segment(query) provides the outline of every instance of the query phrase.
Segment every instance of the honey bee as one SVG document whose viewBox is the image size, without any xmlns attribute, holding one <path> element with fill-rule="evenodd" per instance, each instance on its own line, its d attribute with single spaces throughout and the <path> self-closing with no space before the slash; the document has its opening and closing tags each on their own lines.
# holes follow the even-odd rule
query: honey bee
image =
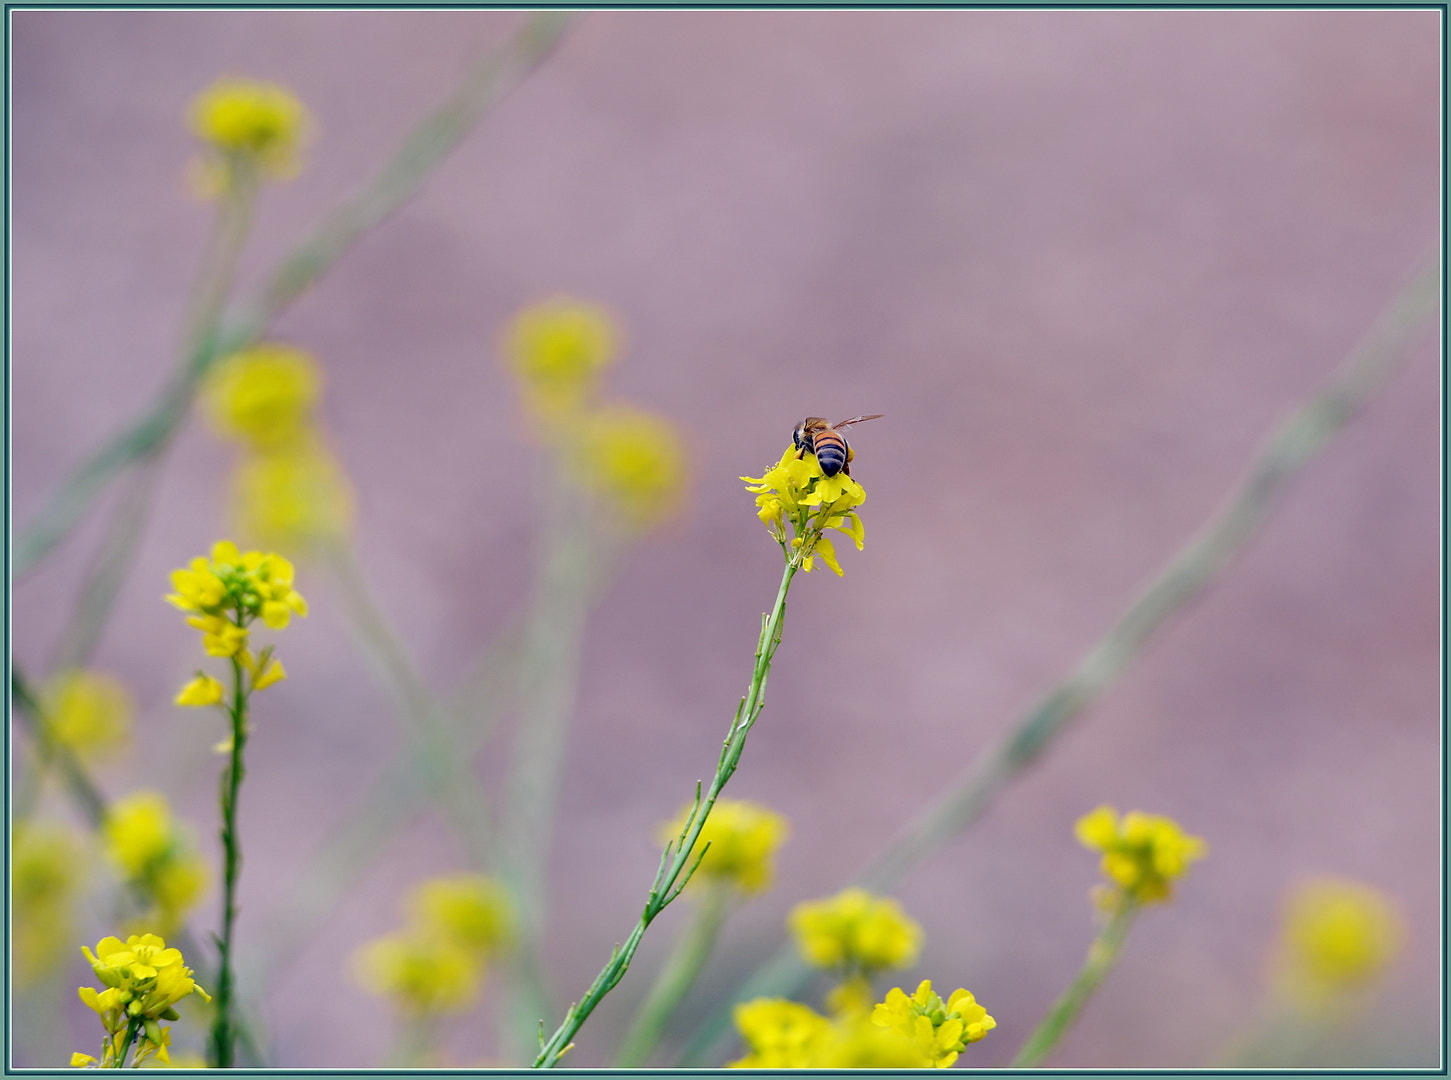
<svg viewBox="0 0 1451 1080">
<path fill-rule="evenodd" d="M 814 453 L 823 472 L 828 477 L 840 472 L 850 476 L 849 465 L 854 455 L 846 440 L 838 429 L 850 425 L 881 417 L 884 413 L 858 416 L 833 424 L 820 417 L 808 417 L 797 425 L 793 432 L 793 442 L 797 450 L 797 457 L 801 458 L 807 453 Z"/>
</svg>

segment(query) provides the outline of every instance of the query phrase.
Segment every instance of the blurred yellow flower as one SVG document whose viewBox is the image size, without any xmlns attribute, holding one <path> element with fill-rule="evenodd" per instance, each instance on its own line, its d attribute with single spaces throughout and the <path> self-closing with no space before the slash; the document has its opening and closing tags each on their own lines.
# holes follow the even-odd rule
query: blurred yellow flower
<svg viewBox="0 0 1451 1080">
<path fill-rule="evenodd" d="M 429 879 L 414 889 L 406 903 L 412 924 L 421 930 L 450 941 L 482 958 L 490 955 L 509 943 L 515 933 L 511 907 L 506 891 L 493 879 L 481 874 L 460 874 Z"/>
<path fill-rule="evenodd" d="M 568 460 L 582 486 L 602 499 L 625 526 L 644 530 L 679 511 L 685 475 L 683 444 L 676 426 L 663 417 L 631 406 L 615 405 L 584 416 L 574 434 L 577 446 L 571 449 Z"/>
<path fill-rule="evenodd" d="M 42 711 L 51 735 L 89 763 L 97 761 L 127 746 L 130 740 L 134 704 L 130 693 L 118 679 L 95 671 L 72 669 L 53 676 L 42 691 Z"/>
<path fill-rule="evenodd" d="M 214 156 L 208 159 L 209 195 L 236 182 L 243 172 L 285 179 L 295 175 L 299 168 L 298 153 L 312 125 L 307 111 L 291 92 L 279 84 L 246 78 L 225 77 L 215 81 L 190 103 L 189 120 L 193 133 L 211 149 Z"/>
<path fill-rule="evenodd" d="M 922 939 L 921 925 L 908 916 L 895 899 L 877 896 L 853 886 L 830 898 L 796 904 L 787 918 L 803 955 L 813 966 L 850 972 L 870 972 L 891 967 L 906 967 L 915 962 Z"/>
<path fill-rule="evenodd" d="M 13 974 L 18 985 L 33 983 L 52 973 L 61 957 L 71 952 L 74 933 L 75 900 L 87 875 L 88 862 L 81 839 L 71 830 L 58 824 L 27 821 L 13 827 L 10 855 Z"/>
<path fill-rule="evenodd" d="M 761 805 L 741 800 L 719 799 L 714 805 L 692 851 L 696 856 L 709 844 L 705 855 L 688 888 L 707 881 L 730 884 L 744 893 L 754 893 L 768 888 L 771 883 L 775 851 L 789 833 L 788 822 L 784 817 Z M 685 806 L 677 816 L 660 830 L 660 839 L 665 842 L 677 839 L 693 807 L 693 803 Z"/>
<path fill-rule="evenodd" d="M 600 373 L 617 356 L 619 332 L 611 312 L 601 305 L 559 296 L 527 307 L 516 316 L 505 332 L 503 353 L 509 368 L 519 383 L 526 408 L 535 419 L 550 424 L 573 419 L 594 395 Z"/>
<path fill-rule="evenodd" d="M 1332 877 L 1323 877 L 1304 882 L 1289 895 L 1285 906 L 1281 947 L 1277 960 L 1280 989 L 1293 1001 L 1311 1011 L 1318 1010 L 1373 984 L 1403 948 L 1406 934 L 1404 919 L 1395 900 L 1368 884 Z"/>
<path fill-rule="evenodd" d="M 179 926 L 185 914 L 200 897 L 207 883 L 205 863 L 197 852 L 189 832 L 174 820 L 168 800 L 158 792 L 143 790 L 114 801 L 101 828 L 107 857 L 123 880 L 147 893 L 154 906 L 144 919 L 170 932 Z"/>
<path fill-rule="evenodd" d="M 312 413 L 321 392 L 321 369 L 306 350 L 274 342 L 262 342 L 224 358 L 209 372 L 203 388 L 202 401 L 207 415 L 218 434 L 236 440 L 253 449 L 264 450 L 295 443 L 310 433 Z"/>
<path fill-rule="evenodd" d="M 483 974 L 483 967 L 475 956 L 456 942 L 413 931 L 402 931 L 378 938 L 362 947 L 355 955 L 355 972 L 364 986 L 371 991 L 391 999 L 400 1012 L 414 1017 L 463 1011 L 474 1002 Z"/>
<path fill-rule="evenodd" d="M 730 1063 L 729 1068 L 774 1069 L 798 1069 L 811 1067 L 831 1035 L 831 1021 L 805 1005 L 781 999 L 763 999 L 737 1004 L 732 1011 L 737 1029 L 750 1051 L 746 1057 Z"/>
<path fill-rule="evenodd" d="M 238 533 L 250 542 L 266 547 L 283 548 L 300 553 L 339 542 L 350 532 L 354 514 L 354 495 L 346 474 L 318 436 L 312 435 L 264 452 L 246 453 L 238 462 L 231 481 L 231 516 Z"/>
<path fill-rule="evenodd" d="M 1092 850 L 1102 851 L 1101 872 L 1114 884 L 1114 888 L 1100 894 L 1100 903 L 1108 908 L 1126 897 L 1138 903 L 1161 902 L 1172 898 L 1174 881 L 1186 873 L 1189 865 L 1207 854 L 1207 845 L 1203 839 L 1185 833 L 1175 821 L 1167 817 L 1130 810 L 1120 819 L 1113 807 L 1102 805 L 1081 818 L 1075 825 L 1075 833 L 1081 844 Z"/>
</svg>

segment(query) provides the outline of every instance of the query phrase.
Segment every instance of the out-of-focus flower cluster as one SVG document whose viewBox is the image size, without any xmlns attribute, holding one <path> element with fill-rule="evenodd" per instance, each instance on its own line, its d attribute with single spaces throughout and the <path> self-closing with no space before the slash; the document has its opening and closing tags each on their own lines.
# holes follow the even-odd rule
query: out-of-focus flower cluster
<svg viewBox="0 0 1451 1080">
<path fill-rule="evenodd" d="M 390 999 L 401 1016 L 416 1020 L 464 1010 L 477 998 L 489 961 L 509 945 L 514 935 L 514 919 L 504 889 L 490 878 L 473 873 L 436 878 L 423 882 L 410 893 L 406 901 L 407 918 L 403 927 L 363 945 L 354 956 L 354 971 L 366 989 Z"/>
<path fill-rule="evenodd" d="M 839 576 L 843 573 L 827 530 L 834 530 L 849 536 L 860 551 L 864 544 L 864 528 L 856 509 L 865 501 L 866 495 L 861 485 L 843 472 L 827 477 L 813 453 L 803 455 L 793 446 L 788 448 L 777 463 L 760 478 L 743 476 L 748 491 L 756 495 L 757 515 L 782 547 L 787 559 L 796 561 L 809 573 L 818 557 Z"/>
<path fill-rule="evenodd" d="M 1111 909 L 1126 901 L 1142 904 L 1166 901 L 1172 898 L 1174 881 L 1186 873 L 1190 864 L 1208 853 L 1204 839 L 1186 834 L 1177 823 L 1167 817 L 1132 810 L 1120 817 L 1114 808 L 1104 804 L 1078 820 L 1075 826 L 1076 836 L 1085 847 L 1102 852 L 1100 870 L 1112 885 L 1097 887 L 1095 898 L 1100 908 Z"/>
<path fill-rule="evenodd" d="M 235 442 L 240 452 L 230 484 L 230 514 L 235 530 L 248 544 L 303 553 L 337 544 L 348 535 L 354 515 L 354 496 L 345 472 L 331 450 L 316 413 L 324 380 L 316 360 L 305 350 L 276 342 L 264 342 L 225 357 L 209 373 L 202 398 L 206 413 L 216 434 Z"/>
<path fill-rule="evenodd" d="M 102 830 L 107 858 L 123 882 L 148 902 L 148 908 L 137 921 L 170 934 L 181 928 L 186 916 L 204 891 L 208 881 L 207 864 L 197 849 L 190 831 L 174 819 L 167 799 L 159 792 L 144 790 L 115 801 L 107 810 Z"/>
<path fill-rule="evenodd" d="M 743 800 L 718 799 L 714 805 L 692 851 L 692 856 L 704 855 L 688 887 L 694 888 L 708 884 L 728 885 L 746 895 L 768 889 L 772 881 L 775 851 L 788 835 L 789 827 L 785 818 L 766 807 Z M 678 839 L 694 806 L 691 802 L 673 820 L 661 828 L 660 839 L 664 842 Z"/>
<path fill-rule="evenodd" d="M 863 889 L 853 887 L 825 900 L 803 902 L 794 907 L 788 917 L 790 927 L 806 960 L 814 966 L 848 975 L 873 973 L 886 968 L 910 966 L 916 960 L 923 936 L 921 927 L 893 898 L 876 896 Z"/>
<path fill-rule="evenodd" d="M 299 152 L 309 133 L 311 121 L 306 109 L 289 90 L 278 84 L 247 78 L 225 77 L 213 82 L 192 101 L 188 117 L 191 129 L 203 146 L 203 154 L 192 171 L 196 192 L 204 197 L 224 196 L 255 185 L 261 178 L 290 179 L 300 170 Z"/>
<path fill-rule="evenodd" d="M 41 694 L 41 712 L 49 736 L 72 751 L 84 762 L 93 764 L 119 753 L 129 745 L 134 706 L 130 691 L 118 680 L 103 673 L 80 669 L 59 672 L 48 681 Z"/>
<path fill-rule="evenodd" d="M 528 307 L 515 316 L 504 336 L 503 353 L 507 368 L 518 385 L 524 411 L 537 438 L 555 454 L 564 479 L 599 504 L 616 526 L 628 532 L 642 532 L 662 522 L 679 511 L 686 480 L 684 446 L 676 426 L 660 415 L 628 403 L 602 400 L 603 375 L 619 353 L 620 334 L 612 314 L 603 306 L 559 296 Z"/>
<path fill-rule="evenodd" d="M 195 983 L 179 949 L 166 947 L 164 938 L 153 934 L 131 935 L 125 943 L 114 937 L 102 938 L 94 953 L 84 946 L 83 951 L 104 988 L 80 987 L 79 998 L 98 1015 L 107 1033 L 100 1058 L 77 1052 L 70 1061 L 73 1067 L 97 1065 L 103 1068 L 124 1067 L 126 1053 L 133 1040 L 136 1046 L 132 1067 L 152 1057 L 162 1063 L 169 1063 L 170 1029 L 161 1027 L 160 1020 L 179 1020 L 175 1004 L 195 992 L 209 1002 L 211 997 Z"/>
<path fill-rule="evenodd" d="M 1338 878 L 1325 877 L 1304 882 L 1289 895 L 1285 905 L 1280 949 L 1275 958 L 1275 979 L 1278 992 L 1303 1012 L 1314 1015 L 1356 1009 L 1361 997 L 1383 974 L 1405 944 L 1405 921 L 1395 901 L 1370 885 Z"/>
<path fill-rule="evenodd" d="M 52 973 L 57 958 L 74 946 L 76 901 L 87 876 L 88 863 L 83 839 L 61 824 L 31 820 L 17 823 L 12 830 L 10 857 L 13 974 L 18 987 L 38 982 Z"/>
</svg>

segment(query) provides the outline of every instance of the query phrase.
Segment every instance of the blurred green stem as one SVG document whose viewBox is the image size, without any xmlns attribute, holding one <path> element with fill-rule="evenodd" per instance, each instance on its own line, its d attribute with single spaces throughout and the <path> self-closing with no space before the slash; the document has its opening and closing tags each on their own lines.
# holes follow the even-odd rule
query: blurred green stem
<svg viewBox="0 0 1451 1080">
<path fill-rule="evenodd" d="M 657 1045 L 671 1017 L 699 976 L 714 947 L 734 893 L 728 886 L 717 882 L 708 882 L 693 917 L 668 957 L 650 990 L 639 1007 L 617 1053 L 615 1067 L 628 1069 L 644 1066 Z"/>
<path fill-rule="evenodd" d="M 457 92 L 415 127 L 395 154 L 363 188 L 335 209 L 276 269 L 255 302 L 243 309 L 229 326 L 215 325 L 189 347 L 183 367 L 154 407 L 91 455 L 63 483 L 15 542 L 12 575 L 18 579 L 66 536 L 97 495 L 131 463 L 153 457 L 169 443 L 185 416 L 200 380 L 218 359 L 256 342 L 286 308 L 319 279 L 359 237 L 406 201 L 430 172 L 486 112 L 553 49 L 573 16 L 569 12 L 533 11 L 506 45 L 483 59 L 469 74 Z"/>
<path fill-rule="evenodd" d="M 788 590 L 799 565 L 788 558 L 771 612 L 763 616 L 751 682 L 737 709 L 721 752 L 715 775 L 702 798 L 697 785 L 697 798 L 677 840 L 666 846 L 639 920 L 622 947 L 617 948 L 578 1004 L 570 1006 L 563 1021 L 550 1038 L 542 1042 L 540 1050 L 532 1065 L 536 1068 L 554 1068 L 573 1045 L 575 1035 L 601 1001 L 623 977 L 650 923 L 678 896 L 688 882 L 704 853 L 693 857 L 693 851 L 718 796 L 738 766 L 749 733 L 764 707 L 764 691 L 774 656 L 780 644 Z"/>
<path fill-rule="evenodd" d="M 1140 906 L 1129 897 L 1123 897 L 1114 909 L 1107 923 L 1090 947 L 1086 960 L 1074 981 L 1052 1007 L 1025 1043 L 1012 1063 L 1013 1068 L 1033 1068 L 1052 1051 L 1075 1022 L 1088 1001 L 1117 962 L 1125 939 Z"/>
<path fill-rule="evenodd" d="M 1433 257 L 1392 300 L 1363 339 L 1322 388 L 1279 424 L 1228 499 L 1132 602 L 1122 616 L 1059 684 L 1017 719 L 1006 736 L 978 757 L 926 810 L 904 828 L 855 880 L 857 884 L 876 892 L 890 892 L 909 870 L 976 820 L 1014 777 L 1032 763 L 1068 725 L 1112 685 L 1153 633 L 1212 582 L 1255 533 L 1276 506 L 1291 479 L 1375 396 L 1437 311 L 1441 296 L 1440 255 Z M 792 996 L 804 986 L 811 972 L 788 943 L 756 970 L 733 1000 Z M 730 1004 L 713 1013 L 681 1058 L 685 1068 L 706 1059 L 730 1031 Z"/>
</svg>

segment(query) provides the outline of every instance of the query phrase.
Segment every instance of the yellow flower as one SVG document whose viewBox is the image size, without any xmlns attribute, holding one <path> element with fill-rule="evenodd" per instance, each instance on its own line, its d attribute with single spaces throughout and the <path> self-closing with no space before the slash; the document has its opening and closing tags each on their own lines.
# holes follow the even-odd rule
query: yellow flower
<svg viewBox="0 0 1451 1080">
<path fill-rule="evenodd" d="M 296 442 L 311 432 L 311 415 L 321 391 L 321 371 L 311 355 L 300 348 L 265 341 L 233 354 L 219 362 L 205 380 L 202 399 L 207 415 L 219 434 L 238 440 L 253 449 L 264 450 Z"/>
<path fill-rule="evenodd" d="M 461 874 L 435 878 L 421 883 L 411 894 L 407 902 L 412 923 L 419 931 L 450 941 L 480 958 L 488 956 L 510 941 L 514 933 L 512 912 L 505 890 L 488 876 L 477 874 Z"/>
<path fill-rule="evenodd" d="M 578 442 L 567 458 L 581 485 L 601 498 L 628 528 L 646 529 L 679 510 L 685 477 L 683 445 L 676 427 L 663 417 L 629 406 L 616 406 L 588 414 L 581 420 L 573 438 Z"/>
<path fill-rule="evenodd" d="M 730 1068 L 776 1069 L 810 1068 L 831 1036 L 831 1022 L 808 1006 L 784 1000 L 763 998 L 736 1005 L 733 1011 L 735 1025 L 750 1051 L 745 1057 L 729 1064 Z"/>
<path fill-rule="evenodd" d="M 1076 836 L 1085 847 L 1104 852 L 1100 870 L 1117 887 L 1100 897 L 1104 906 L 1112 906 L 1126 896 L 1139 903 L 1159 902 L 1172 898 L 1174 881 L 1185 874 L 1190 863 L 1203 857 L 1208 852 L 1204 839 L 1187 834 L 1170 818 L 1131 810 L 1120 819 L 1113 807 L 1104 805 L 1084 816 L 1075 825 Z"/>
<path fill-rule="evenodd" d="M 128 745 L 134 706 L 130 693 L 119 680 L 98 672 L 74 669 L 60 673 L 52 678 L 42 692 L 42 709 L 50 734 L 86 761 L 95 761 Z"/>
<path fill-rule="evenodd" d="M 189 834 L 174 821 L 166 798 L 155 791 L 140 791 L 112 803 L 102 829 L 107 856 L 125 881 L 138 886 L 148 894 L 156 907 L 144 916 L 149 922 L 170 930 L 179 925 L 185 913 L 201 895 L 207 880 L 205 862 L 197 852 Z"/>
<path fill-rule="evenodd" d="M 211 163 L 213 188 L 224 187 L 235 180 L 239 170 L 248 170 L 279 178 L 290 178 L 298 169 L 297 153 L 310 125 L 308 114 L 299 101 L 285 88 L 278 84 L 245 78 L 221 78 L 197 96 L 191 104 L 189 119 L 193 132 L 218 155 Z"/>
<path fill-rule="evenodd" d="M 239 533 L 256 543 L 301 551 L 327 546 L 347 536 L 354 517 L 354 495 L 345 472 L 315 432 L 288 444 L 244 455 L 235 468 L 231 483 L 231 516 Z"/>
<path fill-rule="evenodd" d="M 581 411 L 594 393 L 600 372 L 616 357 L 619 333 L 612 315 L 605 307 L 560 296 L 528 307 L 517 315 L 505 333 L 504 354 L 511 372 L 518 379 L 526 407 L 536 419 L 551 424 L 571 419 Z"/>
<path fill-rule="evenodd" d="M 1324 876 L 1301 884 L 1288 898 L 1285 907 L 1281 947 L 1277 967 L 1281 992 L 1309 1012 L 1352 1001 L 1355 993 L 1374 983 L 1404 946 L 1405 922 L 1393 898 L 1364 883 Z"/>
<path fill-rule="evenodd" d="M 880 1027 L 895 1030 L 912 1039 L 919 1051 L 937 1068 L 949 1068 L 968 1044 L 981 1040 L 997 1023 L 967 990 L 958 988 L 945 1003 L 933 990 L 931 980 L 923 980 L 910 998 L 900 987 L 889 991 L 884 1001 L 876 1006 L 871 1021 Z"/>
<path fill-rule="evenodd" d="M 378 938 L 364 946 L 355 956 L 355 972 L 368 990 L 390 998 L 405 1015 L 423 1016 L 462 1011 L 472 1004 L 483 976 L 483 968 L 474 955 L 453 941 L 414 932 L 400 932 Z"/>
<path fill-rule="evenodd" d="M 180 1019 L 174 1006 L 194 992 L 209 1002 L 211 997 L 196 983 L 179 950 L 167 947 L 163 938 L 155 934 L 131 935 L 124 944 L 116 937 L 102 938 L 94 953 L 87 947 L 81 948 L 106 990 L 83 986 L 77 991 L 82 1002 L 98 1014 L 108 1035 L 100 1068 L 124 1067 L 118 1056 L 125 1051 L 124 1033 L 130 1024 L 141 1021 L 133 1066 L 153 1057 L 164 1063 L 169 1057 L 170 1031 L 161 1027 L 159 1021 Z M 72 1060 L 83 1059 L 88 1055 L 74 1055 Z"/>
<path fill-rule="evenodd" d="M 80 839 L 71 830 L 57 824 L 27 821 L 14 826 L 10 853 L 13 974 L 18 985 L 30 984 L 53 972 L 59 957 L 69 953 L 74 933 L 74 904 L 89 867 Z"/>
<path fill-rule="evenodd" d="M 803 955 L 813 965 L 821 968 L 869 972 L 890 967 L 905 967 L 915 962 L 922 938 L 921 926 L 906 914 L 895 900 L 876 896 L 854 886 L 828 899 L 797 904 L 790 912 L 789 923 Z"/>
<path fill-rule="evenodd" d="M 864 547 L 864 529 L 856 510 L 866 499 L 865 491 L 858 482 L 842 473 L 827 478 L 812 453 L 800 458 L 794 446 L 788 447 L 777 464 L 766 471 L 762 478 L 742 476 L 748 491 L 756 495 L 757 514 L 790 559 L 797 561 L 809 573 L 818 557 L 838 575 L 843 574 L 832 544 L 824 534 L 828 530 L 835 530 L 851 538 L 858 550 Z"/>
<path fill-rule="evenodd" d="M 770 887 L 775 850 L 785 839 L 789 831 L 787 819 L 763 806 L 740 800 L 720 799 L 715 803 L 692 852 L 697 857 L 708 843 L 708 849 L 691 882 L 716 881 L 730 884 L 744 893 L 754 893 Z M 689 804 L 659 832 L 662 841 L 677 840 L 694 804 Z"/>
<path fill-rule="evenodd" d="M 218 704 L 222 701 L 224 694 L 223 684 L 219 680 L 204 674 L 200 674 L 183 686 L 174 700 L 175 705 L 200 707 Z"/>
</svg>

